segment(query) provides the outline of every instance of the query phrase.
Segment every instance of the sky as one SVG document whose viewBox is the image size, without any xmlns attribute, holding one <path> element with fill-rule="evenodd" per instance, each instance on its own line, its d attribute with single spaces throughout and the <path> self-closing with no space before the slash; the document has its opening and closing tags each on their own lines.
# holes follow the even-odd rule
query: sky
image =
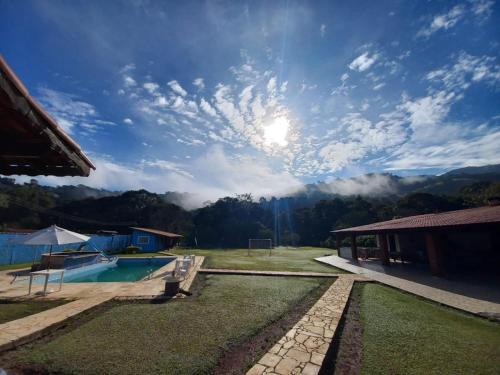
<svg viewBox="0 0 500 375">
<path fill-rule="evenodd" d="M 492 0 L 463 1 L 181 1 L 0 1 L 0 51 L 31 93 L 93 160 L 97 168 L 89 177 L 39 177 L 40 182 L 54 185 L 79 183 L 112 190 L 145 189 L 155 192 L 175 191 L 196 193 L 207 199 L 248 192 L 257 197 L 290 192 L 304 184 L 377 172 L 403 175 L 438 174 L 457 167 L 500 163 L 500 6 Z"/>
</svg>

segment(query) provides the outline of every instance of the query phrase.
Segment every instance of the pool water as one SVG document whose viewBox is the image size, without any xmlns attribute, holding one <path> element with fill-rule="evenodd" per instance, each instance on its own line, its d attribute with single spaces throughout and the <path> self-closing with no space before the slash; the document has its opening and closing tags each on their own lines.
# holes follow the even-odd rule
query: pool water
<svg viewBox="0 0 500 375">
<path fill-rule="evenodd" d="M 63 282 L 66 283 L 105 282 L 134 282 L 143 279 L 156 270 L 175 260 L 175 257 L 157 257 L 155 258 L 122 258 L 110 263 L 101 263 L 65 270 Z M 54 278 L 50 277 L 49 282 L 59 282 L 60 279 L 57 274 Z M 36 282 L 43 282 L 42 278 Z"/>
<path fill-rule="evenodd" d="M 163 266 L 161 265 L 125 264 L 127 265 L 115 265 L 112 267 L 102 269 L 87 273 L 83 273 L 78 275 L 70 276 L 64 278 L 64 282 L 72 283 L 91 282 L 132 282 L 140 280 L 144 278 L 149 274 Z"/>
</svg>

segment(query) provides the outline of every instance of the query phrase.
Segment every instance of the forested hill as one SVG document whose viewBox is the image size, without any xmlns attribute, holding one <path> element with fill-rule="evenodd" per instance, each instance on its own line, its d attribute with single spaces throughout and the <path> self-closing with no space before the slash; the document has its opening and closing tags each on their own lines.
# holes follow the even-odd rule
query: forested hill
<svg viewBox="0 0 500 375">
<path fill-rule="evenodd" d="M 476 168 L 466 168 L 449 172 L 440 176 L 424 176 L 407 178 L 386 174 L 375 174 L 331 182 L 309 185 L 301 192 L 289 197 L 256 199 L 249 194 L 222 198 L 203 207 L 189 211 L 181 207 L 183 200 L 190 199 L 189 194 L 176 193 L 156 194 L 143 190 L 120 193 L 80 186 L 49 187 L 41 186 L 34 182 L 17 185 L 12 179 L 0 178 L 0 229 L 14 228 L 35 229 L 53 224 L 83 232 L 93 232 L 104 229 L 128 232 L 130 226 L 142 226 L 166 230 L 183 234 L 187 245 L 197 244 L 204 247 L 245 247 L 249 238 L 273 238 L 277 244 L 304 245 L 329 245 L 329 230 L 422 213 L 437 212 L 485 205 L 488 197 L 500 196 L 500 165 Z"/>
<path fill-rule="evenodd" d="M 336 179 L 328 183 L 322 182 L 304 185 L 303 189 L 289 196 L 297 205 L 306 206 L 311 205 L 322 199 L 330 199 L 334 197 L 350 196 L 381 197 L 402 196 L 409 193 L 422 192 L 433 194 L 449 194 L 453 195 L 460 194 L 461 189 L 476 183 L 500 182 L 500 164 L 477 167 L 468 167 L 452 170 L 439 176 L 427 175 L 404 177 L 388 173 L 373 173 L 345 179 Z M 112 191 L 94 188 L 79 184 L 81 185 L 66 185 L 54 187 L 39 185 L 40 189 L 44 190 L 51 196 L 57 204 L 87 198 L 101 198 L 121 195 L 124 191 Z M 188 210 L 207 204 L 202 201 L 198 195 L 185 192 L 168 191 L 159 195 L 166 201 L 183 207 Z M 14 180 L 9 178 L 0 178 L 0 193 L 3 187 L 14 184 Z M 33 180 L 29 185 L 38 185 L 37 181 Z"/>
</svg>

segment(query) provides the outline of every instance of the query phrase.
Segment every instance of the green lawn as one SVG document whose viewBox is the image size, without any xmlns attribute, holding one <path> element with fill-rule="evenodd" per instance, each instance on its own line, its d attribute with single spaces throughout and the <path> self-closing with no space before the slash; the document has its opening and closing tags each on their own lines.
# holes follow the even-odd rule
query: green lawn
<svg viewBox="0 0 500 375">
<path fill-rule="evenodd" d="M 0 265 L 0 271 L 5 270 L 10 270 L 27 268 L 31 268 L 32 262 L 28 262 L 30 263 L 20 263 L 14 264 Z"/>
<path fill-rule="evenodd" d="M 172 250 L 177 254 L 183 255 L 192 254 L 206 256 L 203 266 L 205 268 L 248 270 L 281 271 L 306 272 L 341 273 L 346 273 L 338 268 L 320 263 L 314 260 L 314 258 L 330 254 L 336 254 L 335 250 L 325 248 L 301 247 L 299 248 L 277 248 L 272 250 L 272 255 L 269 257 L 269 250 L 262 249 L 256 250 L 257 249 L 250 250 L 250 255 L 248 255 L 248 249 L 212 249 L 208 250 L 194 249 L 187 249 L 185 250 L 177 249 Z"/>
<path fill-rule="evenodd" d="M 364 331 L 363 336 L 362 374 L 498 374 L 500 367 L 500 324 L 458 312 L 379 284 L 361 284 L 355 286 L 355 291 L 361 299 L 361 319 Z"/>
<path fill-rule="evenodd" d="M 69 302 L 68 300 L 39 300 L 17 301 L 12 301 L 0 300 L 0 324 L 25 317 L 34 314 L 50 309 Z"/>
<path fill-rule="evenodd" d="M 5 354 L 0 360 L 6 367 L 28 365 L 36 369 L 44 369 L 51 373 L 121 374 L 208 374 L 212 372 L 221 356 L 230 345 L 255 334 L 264 327 L 280 317 L 311 293 L 322 292 L 333 280 L 324 279 L 223 275 L 197 276 L 194 287 L 196 291 L 205 279 L 206 285 L 192 297 L 181 300 L 173 300 L 163 304 L 137 303 L 124 303 L 118 304 L 74 329 L 68 328 L 48 342 L 39 342 Z"/>
</svg>

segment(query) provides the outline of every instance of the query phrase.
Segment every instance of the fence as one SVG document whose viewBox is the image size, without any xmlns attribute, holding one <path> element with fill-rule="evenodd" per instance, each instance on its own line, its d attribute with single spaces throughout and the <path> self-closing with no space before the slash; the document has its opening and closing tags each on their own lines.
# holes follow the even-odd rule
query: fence
<svg viewBox="0 0 500 375">
<path fill-rule="evenodd" d="M 42 254 L 49 251 L 50 246 L 46 245 L 38 245 L 34 246 L 15 243 L 26 234 L 0 233 L 0 265 L 33 262 L 40 260 Z M 117 252 L 131 244 L 131 235 L 92 235 L 85 248 L 87 250 L 95 250 L 111 252 Z M 81 244 L 53 245 L 52 252 L 64 251 L 66 249 L 78 249 Z"/>
</svg>

